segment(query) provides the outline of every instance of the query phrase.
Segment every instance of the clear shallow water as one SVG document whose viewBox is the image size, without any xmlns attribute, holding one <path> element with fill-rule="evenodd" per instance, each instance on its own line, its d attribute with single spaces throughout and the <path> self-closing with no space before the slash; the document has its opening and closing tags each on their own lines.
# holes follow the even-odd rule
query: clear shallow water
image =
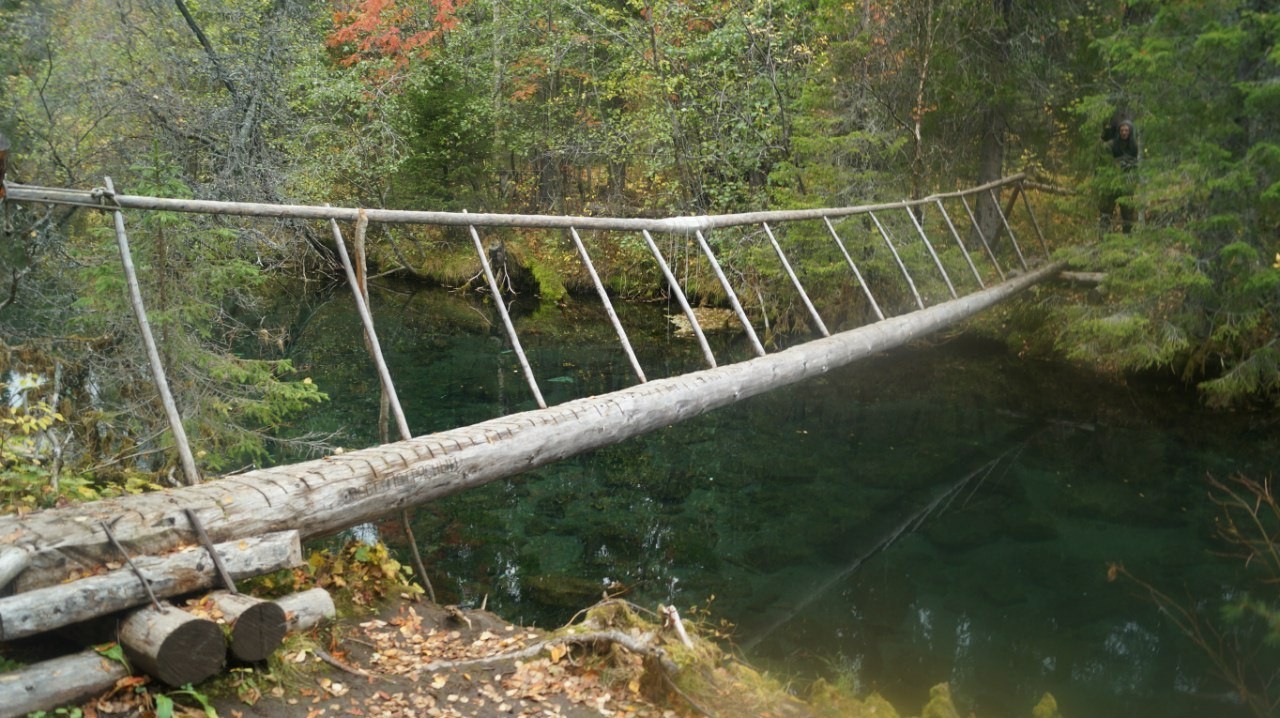
<svg viewBox="0 0 1280 718">
<path fill-rule="evenodd" d="M 1026 716 L 1044 691 L 1053 691 L 1066 718 L 1236 716 L 1243 710 L 1219 699 L 1226 686 L 1208 677 L 1202 655 L 1128 585 L 1105 580 L 1112 560 L 1175 595 L 1221 598 L 1237 567 L 1210 556 L 1213 514 L 1203 477 L 1241 472 L 1261 478 L 1274 470 L 1274 430 L 1198 411 L 1193 399 L 1157 386 L 1123 388 L 1059 366 L 1020 361 L 986 342 L 955 339 L 896 351 L 661 431 L 421 508 L 415 528 L 442 600 L 487 605 L 513 621 L 556 626 L 598 597 L 606 582 L 622 582 L 638 604 L 710 605 L 712 616 L 735 623 L 734 639 L 750 660 L 785 676 L 850 675 L 862 688 L 879 690 L 906 713 L 918 710 L 933 683 L 950 680 L 962 709 L 983 717 Z M 423 434 L 534 407 L 528 388 L 486 311 L 443 292 L 382 293 L 374 297 L 379 333 L 413 431 Z M 292 355 L 334 399 L 308 417 L 308 428 L 341 432 L 348 447 L 376 441 L 377 381 L 360 342 L 356 315 L 343 294 L 336 301 L 300 306 Z M 632 385 L 636 381 L 601 310 L 573 302 L 518 318 L 521 337 L 549 404 Z M 700 356 L 692 341 L 670 335 L 661 305 L 619 307 L 650 379 L 697 368 Z M 715 351 L 722 363 L 743 349 L 718 336 Z"/>
</svg>

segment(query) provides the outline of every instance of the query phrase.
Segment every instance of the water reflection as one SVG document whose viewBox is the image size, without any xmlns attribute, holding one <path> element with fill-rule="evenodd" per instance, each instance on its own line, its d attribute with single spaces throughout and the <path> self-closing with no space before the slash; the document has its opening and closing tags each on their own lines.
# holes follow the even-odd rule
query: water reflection
<svg viewBox="0 0 1280 718">
<path fill-rule="evenodd" d="M 982 717 L 1025 715 L 1045 691 L 1054 692 L 1065 717 L 1243 716 L 1240 707 L 1201 697 L 1224 692 L 1203 659 L 1151 606 L 1105 578 L 1107 562 L 1121 561 L 1147 579 L 1203 598 L 1222 595 L 1234 569 L 1208 555 L 1211 512 L 1203 498 L 1205 473 L 1266 472 L 1272 437 L 1241 435 L 1224 417 L 1207 417 L 1181 395 L 1110 385 L 1066 367 L 1023 363 L 984 343 L 959 339 L 880 357 L 643 437 L 430 505 L 419 511 L 417 533 L 443 599 L 487 604 L 513 620 L 556 626 L 618 581 L 636 602 L 703 606 L 737 625 L 736 639 L 756 662 L 794 676 L 841 675 L 857 686 L 879 690 L 908 713 L 919 708 L 933 683 L 950 680 L 960 706 Z M 414 433 L 447 428 L 533 407 L 513 360 L 473 308 L 445 295 L 426 294 L 374 305 L 383 342 Z M 517 322 L 531 362 L 542 383 L 549 404 L 632 385 L 635 379 L 603 314 L 574 305 L 521 316 Z M 313 430 L 345 430 L 353 447 L 375 441 L 377 379 L 363 356 L 351 309 L 340 304 L 317 313 L 296 357 L 335 400 L 313 413 Z M 670 334 L 662 306 L 619 306 L 618 310 L 650 379 L 700 366 L 696 345 Z M 717 358 L 743 351 L 730 337 L 717 337 Z"/>
</svg>

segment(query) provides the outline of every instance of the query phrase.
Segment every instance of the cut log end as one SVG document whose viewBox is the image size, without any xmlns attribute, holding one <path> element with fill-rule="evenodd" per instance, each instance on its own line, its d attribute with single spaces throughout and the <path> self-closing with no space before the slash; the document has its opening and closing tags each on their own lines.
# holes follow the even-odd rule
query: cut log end
<svg viewBox="0 0 1280 718">
<path fill-rule="evenodd" d="M 158 671 L 156 677 L 173 687 L 191 683 L 197 683 L 218 673 L 225 662 L 226 647 L 222 629 L 215 623 L 201 619 L 196 619 L 182 625 L 164 640 L 157 655 Z"/>
<path fill-rule="evenodd" d="M 234 622 L 232 626 L 230 649 L 233 656 L 241 661 L 254 662 L 265 660 L 282 642 L 286 632 L 287 623 L 285 611 L 277 603 L 262 601 L 244 610 Z"/>
<path fill-rule="evenodd" d="M 226 656 L 226 643 L 221 627 L 213 622 L 171 607 L 163 611 L 147 608 L 134 612 L 121 624 L 120 638 L 131 661 L 144 671 L 171 686 L 181 686 L 188 683 L 197 683 L 218 673 L 224 664 Z"/>
</svg>

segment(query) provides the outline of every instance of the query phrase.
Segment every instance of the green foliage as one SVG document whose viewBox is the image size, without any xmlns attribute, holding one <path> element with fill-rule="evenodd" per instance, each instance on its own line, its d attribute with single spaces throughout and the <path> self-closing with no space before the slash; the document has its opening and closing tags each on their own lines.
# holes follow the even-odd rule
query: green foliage
<svg viewBox="0 0 1280 718">
<path fill-rule="evenodd" d="M 1211 404 L 1225 406 L 1256 398 L 1280 402 L 1280 369 L 1274 345 L 1280 326 L 1275 307 L 1280 300 L 1280 275 L 1270 260 L 1276 253 L 1280 214 L 1275 187 L 1280 177 L 1280 122 L 1276 122 L 1280 68 L 1272 54 L 1280 26 L 1275 13 L 1248 9 L 1243 3 L 1220 0 L 1214 2 L 1155 4 L 1095 44 L 1110 65 L 1108 80 L 1125 92 L 1087 95 L 1076 108 L 1081 123 L 1092 136 L 1117 107 L 1136 119 L 1145 153 L 1138 173 L 1119 173 L 1106 155 L 1092 184 L 1096 193 L 1114 193 L 1135 178 L 1133 203 L 1144 212 L 1146 228 L 1134 235 L 1104 234 L 1093 261 L 1108 274 L 1100 306 L 1067 308 L 1059 344 L 1074 356 L 1119 368 L 1169 367 L 1200 387 Z"/>
</svg>

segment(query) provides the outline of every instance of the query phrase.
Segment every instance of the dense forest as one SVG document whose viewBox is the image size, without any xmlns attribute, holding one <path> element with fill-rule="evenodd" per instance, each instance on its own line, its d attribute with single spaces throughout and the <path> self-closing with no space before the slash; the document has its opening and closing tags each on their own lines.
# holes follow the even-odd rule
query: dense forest
<svg viewBox="0 0 1280 718">
<path fill-rule="evenodd" d="M 1029 309 L 1033 349 L 1114 370 L 1171 371 L 1216 407 L 1271 406 L 1280 398 L 1280 321 L 1274 311 L 1280 283 L 1280 18 L 1266 2 L 938 0 L 835 2 L 824 0 L 655 1 L 403 0 L 4 0 L 0 5 L 0 68 L 5 86 L 0 129 L 9 139 L 8 182 L 85 189 L 111 176 L 122 192 L 179 197 L 421 209 L 643 216 L 845 205 L 928 194 L 1021 171 L 1072 190 L 1078 242 L 1057 250 L 1079 268 L 1107 273 L 1093 296 L 1043 295 Z M 7 420 L 31 433 L 65 423 L 53 464 L 22 461 L 21 440 L 0 444 L 6 470 L 53 476 L 57 494 L 155 482 L 167 467 L 163 423 L 133 330 L 108 218 L 97 213 L 9 203 L 0 262 L 0 360 L 10 395 L 30 398 Z M 301 222 L 252 223 L 152 212 L 132 220 L 148 306 L 182 411 L 211 472 L 255 462 L 278 440 L 271 428 L 324 394 L 262 348 L 286 342 L 286 328 L 264 325 L 255 311 L 275 277 L 313 278 L 336 275 L 324 231 Z M 380 229 L 370 234 L 371 256 L 382 266 L 435 282 L 472 274 L 457 237 L 441 230 Z M 549 295 L 578 284 L 554 259 L 566 253 L 559 239 L 526 233 L 510 248 Z M 1132 172 L 1119 168 L 1099 131 L 1122 117 L 1133 121 L 1140 153 Z M 1099 200 L 1115 197 L 1136 228 L 1097 225 Z M 7 499 L 29 506 L 49 504 L 56 495 L 31 496 L 20 481 L 6 483 Z M 609 275 L 624 278 L 632 262 L 625 245 L 607 259 Z M 636 295 L 659 290 L 654 283 L 614 281 Z"/>
</svg>

